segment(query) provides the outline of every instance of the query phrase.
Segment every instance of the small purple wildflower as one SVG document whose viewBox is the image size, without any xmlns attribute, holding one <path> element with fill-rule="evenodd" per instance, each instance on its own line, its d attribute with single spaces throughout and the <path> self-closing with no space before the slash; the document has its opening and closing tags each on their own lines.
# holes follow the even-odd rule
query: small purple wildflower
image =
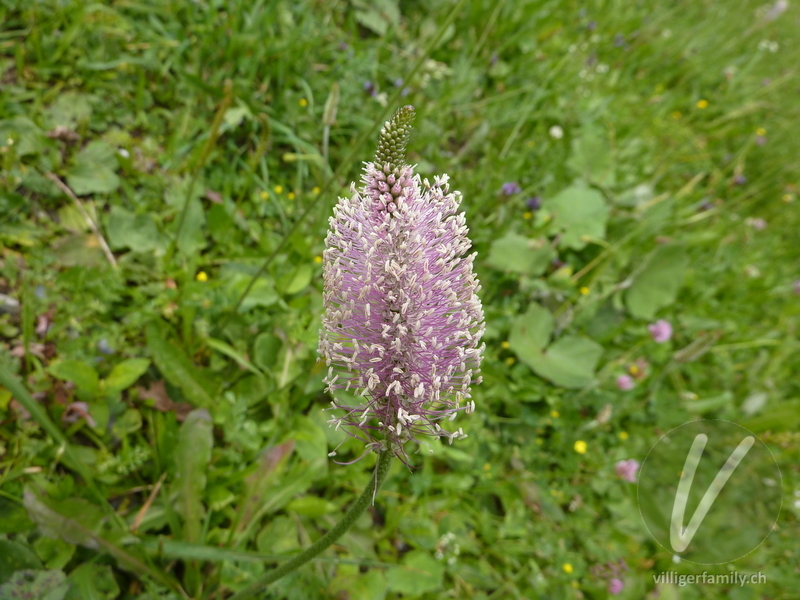
<svg viewBox="0 0 800 600">
<path fill-rule="evenodd" d="M 348 42 L 342 41 L 338 43 L 338 49 L 343 52 L 347 50 L 348 50 L 349 46 Z"/>
<path fill-rule="evenodd" d="M 624 586 L 623 581 L 617 578 L 614 578 L 609 581 L 608 588 L 608 592 L 613 595 L 619 594 L 623 590 Z"/>
<path fill-rule="evenodd" d="M 415 110 L 410 105 L 399 110 L 381 132 L 375 161 L 366 163 L 359 191 L 353 182 L 350 198 L 340 198 L 330 222 L 324 254 L 324 313 L 318 351 L 329 367 L 325 381 L 328 391 L 343 389 L 364 397 L 367 402 L 353 405 L 334 398 L 332 407 L 345 413 L 328 422 L 367 444 L 367 451 L 391 451 L 408 464 L 404 444 L 427 435 L 455 440 L 466 437 L 462 429 L 446 432 L 438 423 L 445 419 L 454 420 L 459 412 L 472 413 L 476 406 L 470 399 L 470 384 L 480 383 L 479 368 L 485 344 L 480 343 L 484 330 L 483 308 L 476 292 L 481 288 L 472 268 L 476 254 L 465 255 L 470 247 L 464 213 L 458 213 L 461 192 L 449 192 L 448 175 L 434 177 L 433 185 L 414 174 L 414 168 L 405 163 L 405 150 Z"/>
<path fill-rule="evenodd" d="M 110 355 L 114 353 L 114 349 L 110 346 L 106 338 L 101 338 L 97 343 L 97 348 L 100 353 L 106 355 Z"/>
<path fill-rule="evenodd" d="M 587 29 L 590 31 L 594 31 L 597 27 L 597 25 L 596 21 L 592 20 L 590 21 L 589 21 L 587 25 Z"/>
<path fill-rule="evenodd" d="M 739 174 L 734 177 L 734 183 L 737 185 L 743 185 L 747 183 L 747 177 L 742 174 Z"/>
<path fill-rule="evenodd" d="M 403 78 L 397 78 L 394 82 L 395 87 L 399 87 L 403 86 L 404 81 Z"/>
<path fill-rule="evenodd" d="M 713 209 L 714 208 L 714 204 L 708 199 L 704 199 L 704 200 L 700 202 L 697 206 L 697 210 L 701 212 L 702 212 Z"/>
<path fill-rule="evenodd" d="M 641 464 L 637 460 L 632 459 L 616 462 L 615 469 L 615 474 L 624 480 L 631 483 L 636 483 L 637 479 L 637 473 Z"/>
<path fill-rule="evenodd" d="M 647 326 L 653 340 L 657 343 L 663 343 L 669 341 L 672 336 L 673 330 L 670 322 L 662 319 Z"/>
<path fill-rule="evenodd" d="M 615 34 L 613 43 L 615 47 L 624 47 L 626 44 L 625 39 L 623 35 L 619 33 L 618 33 L 616 34 Z"/>
<path fill-rule="evenodd" d="M 766 136 L 765 136 L 760 135 L 756 136 L 755 141 L 757 145 L 762 146 L 766 144 L 767 140 Z"/>
<path fill-rule="evenodd" d="M 405 97 L 408 96 L 411 91 L 412 90 L 408 87 L 404 87 L 401 91 L 401 97 Z"/>
<path fill-rule="evenodd" d="M 499 58 L 499 57 L 497 53 L 493 53 L 490 59 L 490 66 L 493 66 L 498 62 Z"/>
<path fill-rule="evenodd" d="M 375 86 L 370 80 L 366 80 L 363 85 L 363 89 L 373 97 L 377 96 L 377 90 Z"/>
<path fill-rule="evenodd" d="M 764 230 L 767 226 L 767 222 L 762 218 L 748 218 L 745 222 L 756 231 L 760 231 Z"/>
<path fill-rule="evenodd" d="M 624 374 L 617 377 L 616 381 L 616 385 L 619 390 L 626 391 L 631 390 L 635 384 L 633 378 L 628 375 Z"/>
<path fill-rule="evenodd" d="M 540 210 L 542 203 L 541 197 L 537 196 L 526 199 L 526 206 L 532 211 Z"/>
<path fill-rule="evenodd" d="M 501 189 L 503 194 L 507 196 L 511 196 L 512 195 L 520 192 L 521 188 L 517 182 L 508 182 L 503 184 Z"/>
</svg>

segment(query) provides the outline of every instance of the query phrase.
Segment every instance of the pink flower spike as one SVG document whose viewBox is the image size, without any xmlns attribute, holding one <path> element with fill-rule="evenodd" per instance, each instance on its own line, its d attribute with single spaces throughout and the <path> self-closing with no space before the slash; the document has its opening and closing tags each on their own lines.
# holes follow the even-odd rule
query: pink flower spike
<svg viewBox="0 0 800 600">
<path fill-rule="evenodd" d="M 616 380 L 616 385 L 618 389 L 623 391 L 627 391 L 633 388 L 635 384 L 633 378 L 628 375 L 623 374 L 619 376 Z"/>
<path fill-rule="evenodd" d="M 657 343 L 663 343 L 668 341 L 671 339 L 673 331 L 672 327 L 669 321 L 661 319 L 648 326 L 648 329 L 653 339 Z"/>
<path fill-rule="evenodd" d="M 628 459 L 616 463 L 615 470 L 616 475 L 626 481 L 632 483 L 636 483 L 637 479 L 637 473 L 640 465 L 638 461 L 634 459 Z"/>
<path fill-rule="evenodd" d="M 470 414 L 476 408 L 471 398 L 471 385 L 480 383 L 479 371 L 483 350 L 484 315 L 477 291 L 481 288 L 472 268 L 476 253 L 471 253 L 464 212 L 459 212 L 461 193 L 450 191 L 447 174 L 423 181 L 405 161 L 405 150 L 414 114 L 413 106 L 402 107 L 382 129 L 374 162 L 366 163 L 360 189 L 353 184 L 349 198 L 340 198 L 330 222 L 323 259 L 324 283 L 323 297 L 324 311 L 318 351 L 327 364 L 326 391 L 342 390 L 356 396 L 358 400 L 334 397 L 332 404 L 339 414 L 328 423 L 367 443 L 367 449 L 392 452 L 408 464 L 404 445 L 410 441 L 422 444 L 425 436 L 446 438 L 449 443 L 467 436 L 459 426 L 447 431 L 439 423 L 453 421 L 459 413 Z"/>
<path fill-rule="evenodd" d="M 624 586 L 623 581 L 617 578 L 614 578 L 609 581 L 608 592 L 613 595 L 619 594 L 623 590 Z"/>
</svg>

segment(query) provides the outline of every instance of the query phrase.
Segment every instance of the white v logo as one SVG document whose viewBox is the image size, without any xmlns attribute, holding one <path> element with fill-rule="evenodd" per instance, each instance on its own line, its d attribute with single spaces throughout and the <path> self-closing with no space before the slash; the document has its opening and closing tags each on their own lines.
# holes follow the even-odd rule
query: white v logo
<svg viewBox="0 0 800 600">
<path fill-rule="evenodd" d="M 733 452 L 719 471 L 701 500 L 687 527 L 683 529 L 684 515 L 690 491 L 696 470 L 708 439 L 706 434 L 697 434 L 687 456 L 678 486 L 672 513 L 670 529 L 670 543 L 674 551 L 683 552 L 688 546 L 711 507 L 724 486 L 734 471 L 752 447 L 755 441 L 753 436 L 745 437 Z"/>
</svg>

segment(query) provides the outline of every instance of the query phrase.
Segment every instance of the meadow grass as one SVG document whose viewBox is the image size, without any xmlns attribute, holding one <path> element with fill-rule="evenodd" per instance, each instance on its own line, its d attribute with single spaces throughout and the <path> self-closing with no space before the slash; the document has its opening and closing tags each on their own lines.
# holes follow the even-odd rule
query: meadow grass
<svg viewBox="0 0 800 600">
<path fill-rule="evenodd" d="M 378 125 L 402 103 L 417 108 L 408 157 L 424 178 L 447 172 L 463 198 L 487 322 L 484 382 L 473 391 L 478 411 L 463 423 L 468 439 L 413 455 L 414 471 L 395 464 L 374 508 L 331 551 L 274 586 L 271 598 L 492 598 L 605 598 L 612 575 L 624 581 L 620 598 L 796 598 L 800 460 L 797 320 L 800 315 L 798 185 L 798 7 L 738 0 L 658 1 L 377 2 L 0 0 L 0 524 L 0 594 L 23 590 L 51 598 L 225 598 L 329 530 L 371 478 L 374 456 L 343 468 L 327 457 L 343 437 L 329 428 L 317 344 L 322 307 L 321 254 L 331 209 L 373 154 Z M 615 476 L 615 462 L 643 458 L 664 432 L 699 417 L 740 422 L 767 443 L 781 469 L 782 513 L 768 541 L 734 564 L 710 567 L 678 562 L 651 537 L 638 514 L 636 486 Z M 764 572 L 768 583 L 735 588 L 654 584 L 652 573 L 721 571 Z M 672 340 L 656 344 L 646 327 L 659 318 L 672 323 Z M 357 441 L 340 447 L 337 461 L 362 454 Z M 617 389 L 620 375 L 632 378 L 632 390 Z M 34 568 L 29 580 L 11 574 Z"/>
</svg>

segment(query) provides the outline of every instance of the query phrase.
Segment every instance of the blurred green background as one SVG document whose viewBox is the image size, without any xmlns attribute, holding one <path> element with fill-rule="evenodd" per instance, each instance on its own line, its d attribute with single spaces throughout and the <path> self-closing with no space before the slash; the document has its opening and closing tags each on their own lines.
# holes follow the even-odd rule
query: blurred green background
<svg viewBox="0 0 800 600">
<path fill-rule="evenodd" d="M 321 368 L 315 356 L 321 309 L 321 254 L 331 208 L 373 153 L 378 125 L 401 104 L 414 104 L 418 114 L 408 156 L 423 178 L 446 172 L 463 197 L 487 321 L 484 383 L 474 389 L 477 413 L 459 420 L 469 439 L 413 455 L 414 471 L 396 463 L 375 505 L 331 551 L 274 587 L 266 598 L 346 600 L 608 598 L 611 578 L 624 582 L 619 598 L 799 598 L 800 435 L 798 214 L 800 93 L 797 4 L 732 0 L 624 1 L 516 0 L 512 2 L 207 0 L 159 1 L 0 0 L 0 371 L 0 598 L 199 598 L 221 600 L 263 572 L 266 559 L 293 554 L 327 531 L 370 479 L 374 456 L 341 467 L 326 456 L 342 438 L 327 427 Z M 769 446 L 782 471 L 783 512 L 770 538 L 745 558 L 716 568 L 678 562 L 648 534 L 637 508 L 636 485 L 614 474 L 617 461 L 643 458 L 664 432 L 694 418 L 726 418 L 749 428 Z M 727 573 L 764 572 L 768 583 L 742 586 L 654 584 L 661 571 Z M 647 330 L 658 319 L 672 324 L 672 339 L 658 344 Z M 339 461 L 362 454 L 357 442 L 338 450 Z"/>
</svg>

